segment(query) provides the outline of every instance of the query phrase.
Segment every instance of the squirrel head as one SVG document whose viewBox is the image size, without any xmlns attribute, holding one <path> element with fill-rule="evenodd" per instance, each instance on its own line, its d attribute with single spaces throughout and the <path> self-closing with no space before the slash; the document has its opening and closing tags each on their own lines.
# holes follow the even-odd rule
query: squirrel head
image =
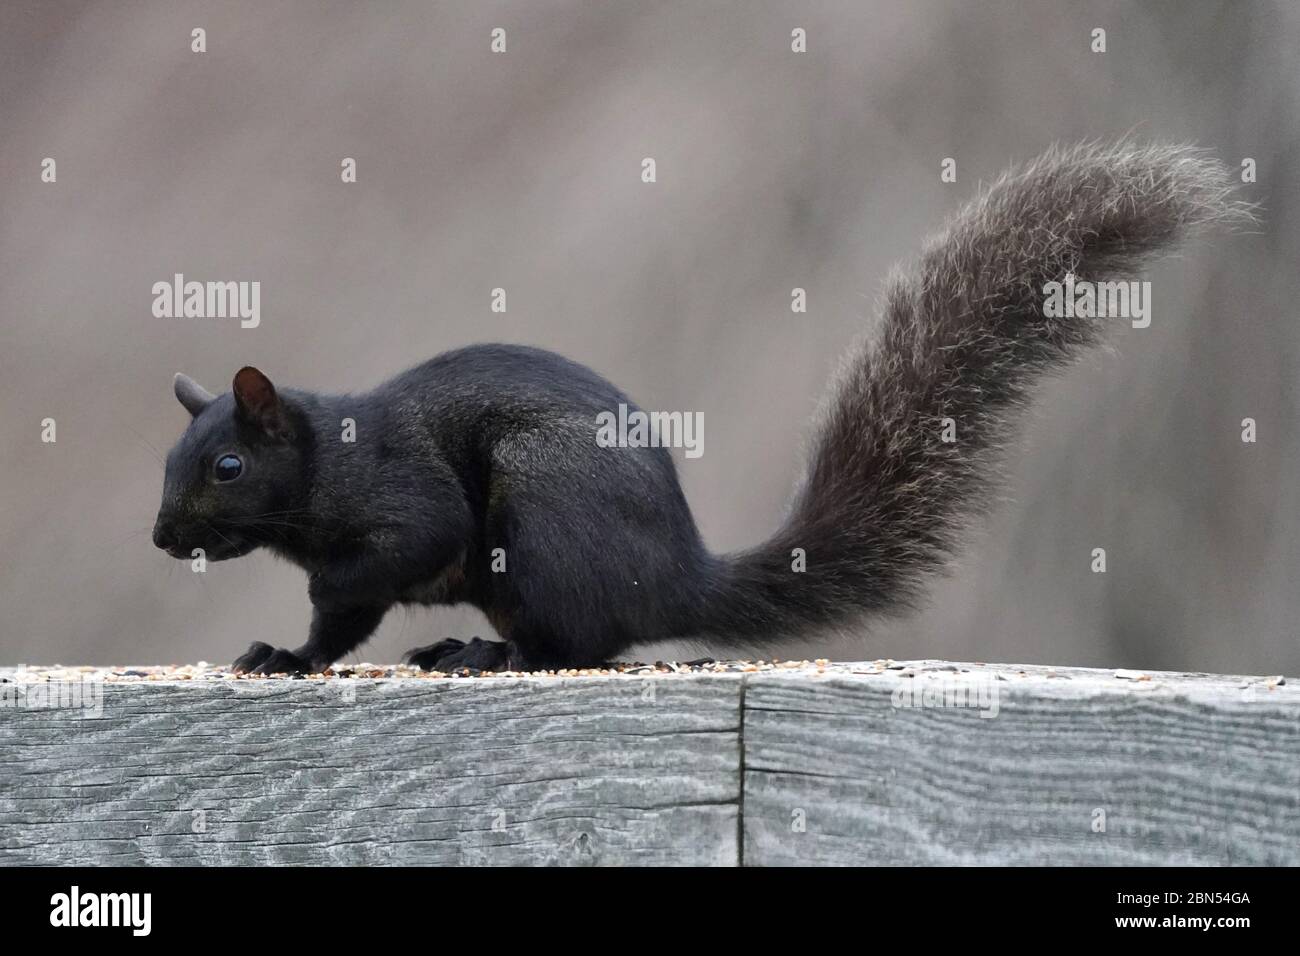
<svg viewBox="0 0 1300 956">
<path fill-rule="evenodd" d="M 242 556 L 260 545 L 286 541 L 304 522 L 299 519 L 308 483 L 309 431 L 301 411 L 279 395 L 269 379 L 255 367 L 244 367 L 234 377 L 231 392 L 216 397 L 186 375 L 177 373 L 174 382 L 175 395 L 193 419 L 168 455 L 161 503 L 153 534 L 154 544 L 177 558 L 189 559 L 199 547 L 208 561 Z"/>
</svg>

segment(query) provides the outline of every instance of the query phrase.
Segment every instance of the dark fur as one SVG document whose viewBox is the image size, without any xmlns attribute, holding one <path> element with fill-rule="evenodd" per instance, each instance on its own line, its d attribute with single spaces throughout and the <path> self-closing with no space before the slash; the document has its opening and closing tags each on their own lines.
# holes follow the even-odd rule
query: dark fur
<svg viewBox="0 0 1300 956">
<path fill-rule="evenodd" d="M 256 643 L 235 666 L 263 673 L 322 669 L 367 639 L 391 605 L 469 603 L 484 610 L 505 642 L 446 642 L 412 652 L 414 662 L 438 669 L 583 666 L 613 659 L 632 644 L 700 635 L 739 645 L 846 622 L 909 602 L 924 573 L 942 566 L 967 515 L 984 505 L 994 452 L 1010 433 L 1010 409 L 1024 399 L 1035 378 L 1097 341 L 1106 320 L 1044 318 L 1042 286 L 1067 274 L 1098 281 L 1131 277 L 1145 260 L 1209 221 L 1247 222 L 1249 212 L 1230 200 L 1227 170 L 1186 147 L 1121 145 L 1054 150 L 1022 170 L 1009 173 L 969 206 L 927 247 L 915 272 L 891 279 L 879 336 L 852 354 L 828 403 L 805 480 L 784 526 L 761 548 L 715 557 L 702 544 L 666 450 L 602 447 L 595 442 L 596 415 L 631 401 L 591 370 L 537 348 L 480 345 L 440 355 L 361 396 L 329 396 L 275 388 L 255 369 L 240 370 L 231 393 L 214 399 L 178 377 L 177 395 L 196 415 L 170 456 L 156 540 L 179 558 L 202 546 L 214 560 L 266 546 L 307 570 L 314 613 L 308 642 L 291 652 Z M 211 478 L 214 459 L 235 449 L 245 458 L 245 473 L 220 485 Z M 958 441 L 939 441 L 942 417 L 957 421 Z M 343 418 L 356 419 L 356 443 L 339 441 Z M 807 571 L 791 570 L 795 547 L 807 551 Z M 490 570 L 495 547 L 506 552 L 506 572 Z"/>
</svg>

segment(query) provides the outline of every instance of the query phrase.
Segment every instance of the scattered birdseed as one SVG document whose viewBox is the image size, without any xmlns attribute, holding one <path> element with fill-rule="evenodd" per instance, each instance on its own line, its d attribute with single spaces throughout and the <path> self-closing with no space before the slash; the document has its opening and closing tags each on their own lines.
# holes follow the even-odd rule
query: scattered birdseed
<svg viewBox="0 0 1300 956">
<path fill-rule="evenodd" d="M 334 665 L 320 673 L 305 675 L 278 674 L 269 676 L 235 675 L 229 667 L 200 662 L 194 664 L 117 667 L 25 666 L 10 671 L 2 680 L 25 683 L 83 680 L 90 674 L 107 682 L 122 683 L 157 681 L 249 681 L 303 679 L 322 681 L 337 679 L 479 679 L 531 677 L 583 678 L 590 677 L 747 673 L 774 671 L 787 672 L 803 670 L 823 673 L 829 666 L 847 673 L 872 674 L 881 673 L 880 667 L 859 663 L 832 665 L 824 659 L 816 661 L 722 661 L 706 658 L 688 662 L 620 662 L 597 667 L 575 668 L 529 672 L 513 671 L 488 672 L 465 668 L 450 672 L 423 670 L 408 664 L 380 665 L 367 662 Z"/>
<path fill-rule="evenodd" d="M 977 677 L 980 672 L 967 670 L 969 666 L 934 660 L 900 661 L 892 660 L 834 662 L 821 658 L 814 660 L 699 660 L 687 662 L 619 662 L 593 667 L 528 672 L 512 671 L 490 672 L 462 669 L 452 672 L 425 671 L 408 664 L 384 665 L 367 662 L 337 664 L 320 674 L 257 676 L 234 674 L 229 668 L 201 661 L 194 664 L 102 667 L 53 665 L 45 666 L 22 665 L 0 668 L 0 683 L 13 684 L 99 680 L 114 683 L 141 683 L 250 681 L 415 680 L 448 680 L 465 681 L 526 678 L 532 680 L 560 679 L 673 677 L 692 675 L 806 674 L 819 679 L 838 676 L 882 677 L 888 680 L 912 679 L 955 671 Z M 1047 678 L 1068 681 L 1126 681 L 1145 688 L 1163 687 L 1170 678 L 1186 686 L 1223 685 L 1234 688 L 1251 685 L 1282 696 L 1292 691 L 1283 675 L 1247 677 L 1226 675 L 1149 673 L 1145 671 L 1009 665 L 991 665 L 994 678 L 1015 683 Z"/>
<path fill-rule="evenodd" d="M 1150 676 L 1141 671 L 1120 669 L 1115 671 L 1114 675 L 1116 679 L 1143 681 L 1151 680 Z"/>
</svg>

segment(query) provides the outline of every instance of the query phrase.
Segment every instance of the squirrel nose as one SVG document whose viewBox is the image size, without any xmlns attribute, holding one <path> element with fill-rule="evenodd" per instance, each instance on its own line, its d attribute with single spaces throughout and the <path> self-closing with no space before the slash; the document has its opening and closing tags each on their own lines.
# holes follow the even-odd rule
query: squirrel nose
<svg viewBox="0 0 1300 956">
<path fill-rule="evenodd" d="M 155 525 L 152 536 L 154 544 L 160 549 L 168 550 L 176 546 L 178 541 L 175 525 L 169 521 L 159 518 Z"/>
</svg>

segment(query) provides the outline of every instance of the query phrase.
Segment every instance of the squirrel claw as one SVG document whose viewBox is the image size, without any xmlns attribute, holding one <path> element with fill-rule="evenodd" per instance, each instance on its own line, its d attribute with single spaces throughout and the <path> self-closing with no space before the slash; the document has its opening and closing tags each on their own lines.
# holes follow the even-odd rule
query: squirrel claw
<svg viewBox="0 0 1300 956">
<path fill-rule="evenodd" d="M 251 672 L 271 656 L 275 649 L 270 645 L 264 642 L 257 641 L 252 643 L 246 653 L 236 659 L 231 668 L 234 673 L 242 674 Z"/>
<path fill-rule="evenodd" d="M 310 669 L 309 665 L 291 651 L 284 649 L 277 649 L 264 642 L 253 642 L 248 651 L 234 662 L 232 669 L 233 673 L 266 676 L 279 673 L 294 674 L 307 673 Z"/>
<path fill-rule="evenodd" d="M 468 669 L 474 672 L 504 670 L 509 666 L 509 645 L 503 642 L 488 641 L 475 637 L 468 643 L 454 639 L 448 639 L 426 647 L 416 648 L 406 655 L 407 662 L 422 669 L 448 672 Z"/>
<path fill-rule="evenodd" d="M 447 638 L 442 641 L 413 649 L 404 656 L 404 661 L 413 666 L 426 670 L 434 670 L 438 669 L 436 665 L 443 659 L 459 651 L 465 646 L 465 642 L 454 638 Z"/>
</svg>

